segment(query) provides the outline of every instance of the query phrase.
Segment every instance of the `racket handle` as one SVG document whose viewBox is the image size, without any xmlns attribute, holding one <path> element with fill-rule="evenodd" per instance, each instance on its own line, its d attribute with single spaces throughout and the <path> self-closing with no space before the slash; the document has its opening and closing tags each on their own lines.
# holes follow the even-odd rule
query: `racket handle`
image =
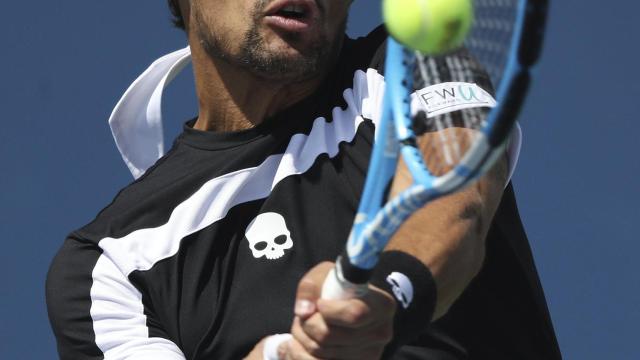
<svg viewBox="0 0 640 360">
<path fill-rule="evenodd" d="M 336 265 L 329 273 L 323 284 L 321 297 L 325 299 L 339 300 L 355 298 L 364 296 L 368 290 L 368 286 L 367 282 L 359 283 L 355 283 L 350 281 L 345 278 L 341 258 L 337 258 Z"/>
<path fill-rule="evenodd" d="M 323 284 L 321 297 L 325 299 L 341 300 L 354 298 L 364 296 L 368 291 L 368 285 L 367 280 L 371 272 L 359 270 L 348 263 L 347 257 L 339 256 L 334 267 L 329 273 Z M 278 334 L 269 337 L 266 341 L 263 350 L 263 360 L 280 360 L 277 352 L 279 345 L 293 337 L 289 334 Z M 345 278 L 343 270 L 343 262 L 345 262 L 344 266 L 346 266 L 352 270 L 351 272 L 357 280 L 361 280 L 364 282 L 356 283 L 350 281 Z"/>
</svg>

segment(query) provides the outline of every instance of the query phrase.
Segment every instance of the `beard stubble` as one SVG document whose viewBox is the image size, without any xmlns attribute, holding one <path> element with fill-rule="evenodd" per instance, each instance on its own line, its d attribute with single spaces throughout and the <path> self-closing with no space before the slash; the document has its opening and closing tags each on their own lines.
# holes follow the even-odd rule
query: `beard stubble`
<svg viewBox="0 0 640 360">
<path fill-rule="evenodd" d="M 202 46 L 209 56 L 220 59 L 232 65 L 238 66 L 246 70 L 255 76 L 273 81 L 298 82 L 316 77 L 327 72 L 337 59 L 342 46 L 347 19 L 343 20 L 334 38 L 330 40 L 324 33 L 303 49 L 297 48 L 298 56 L 288 56 L 279 52 L 267 49 L 264 38 L 260 33 L 260 23 L 265 8 L 272 0 L 259 0 L 254 7 L 250 17 L 252 26 L 244 35 L 239 52 L 235 54 L 230 51 L 230 40 L 212 29 L 203 18 L 199 11 L 195 12 L 196 29 Z M 301 34 L 291 33 L 280 34 L 283 39 L 294 47 L 299 40 Z"/>
</svg>

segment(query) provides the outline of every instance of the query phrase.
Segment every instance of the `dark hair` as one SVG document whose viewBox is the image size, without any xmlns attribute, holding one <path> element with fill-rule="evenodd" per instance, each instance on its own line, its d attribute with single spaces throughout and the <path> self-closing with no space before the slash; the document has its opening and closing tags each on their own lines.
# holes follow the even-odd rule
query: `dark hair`
<svg viewBox="0 0 640 360">
<path fill-rule="evenodd" d="M 173 15 L 173 17 L 172 21 L 175 26 L 184 30 L 185 28 L 184 18 L 183 17 L 179 7 L 178 0 L 168 0 L 169 7 L 172 15 Z"/>
</svg>

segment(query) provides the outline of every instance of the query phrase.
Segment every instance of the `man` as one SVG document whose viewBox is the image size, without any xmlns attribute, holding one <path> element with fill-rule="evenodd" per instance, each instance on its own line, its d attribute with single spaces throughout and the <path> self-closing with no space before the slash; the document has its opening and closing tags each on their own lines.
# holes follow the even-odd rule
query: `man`
<svg viewBox="0 0 640 360">
<path fill-rule="evenodd" d="M 389 244 L 373 277 L 370 293 L 363 298 L 341 301 L 319 300 L 320 288 L 334 260 L 343 248 L 361 192 L 381 99 L 384 42 L 386 35 L 381 28 L 357 42 L 343 37 L 350 2 L 342 0 L 177 0 L 170 3 L 189 39 L 199 102 L 199 117 L 189 122 L 169 153 L 148 169 L 143 165 L 139 179 L 121 191 L 93 222 L 71 234 L 53 262 L 46 285 L 49 312 L 62 359 L 262 359 L 271 334 L 290 332 L 294 337 L 276 345 L 281 359 L 377 359 L 383 356 L 399 359 L 555 359 L 559 354 L 538 280 L 520 224 L 510 185 L 506 189 L 508 159 L 503 159 L 488 175 L 472 187 L 426 206 L 411 218 Z M 413 294 L 410 300 L 398 298 L 386 279 L 394 271 L 405 275 Z M 410 179 L 401 165 L 390 189 L 391 196 L 408 186 Z M 446 59 L 432 59 L 438 77 L 463 76 L 448 68 Z M 131 158 L 119 141 L 126 161 Z"/>
</svg>

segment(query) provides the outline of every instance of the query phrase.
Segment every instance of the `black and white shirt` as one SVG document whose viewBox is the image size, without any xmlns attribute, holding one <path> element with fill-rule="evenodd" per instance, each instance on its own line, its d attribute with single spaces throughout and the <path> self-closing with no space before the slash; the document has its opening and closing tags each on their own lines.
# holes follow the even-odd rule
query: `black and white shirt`
<svg viewBox="0 0 640 360">
<path fill-rule="evenodd" d="M 320 261 L 333 261 L 343 248 L 357 208 L 372 145 L 384 81 L 380 70 L 385 33 L 378 29 L 364 39 L 347 40 L 338 65 L 314 95 L 249 130 L 227 133 L 194 131 L 189 121 L 169 152 L 135 182 L 125 188 L 90 224 L 70 234 L 53 262 L 47 281 L 47 302 L 62 359 L 242 359 L 263 336 L 289 331 L 293 315 L 293 303 L 298 279 Z M 553 359 L 559 357 L 546 306 L 509 185 L 490 232 L 485 267 L 445 318 L 433 324 L 415 343 L 400 350 L 397 359 Z M 433 60 L 442 69 L 448 68 L 446 60 Z"/>
</svg>

